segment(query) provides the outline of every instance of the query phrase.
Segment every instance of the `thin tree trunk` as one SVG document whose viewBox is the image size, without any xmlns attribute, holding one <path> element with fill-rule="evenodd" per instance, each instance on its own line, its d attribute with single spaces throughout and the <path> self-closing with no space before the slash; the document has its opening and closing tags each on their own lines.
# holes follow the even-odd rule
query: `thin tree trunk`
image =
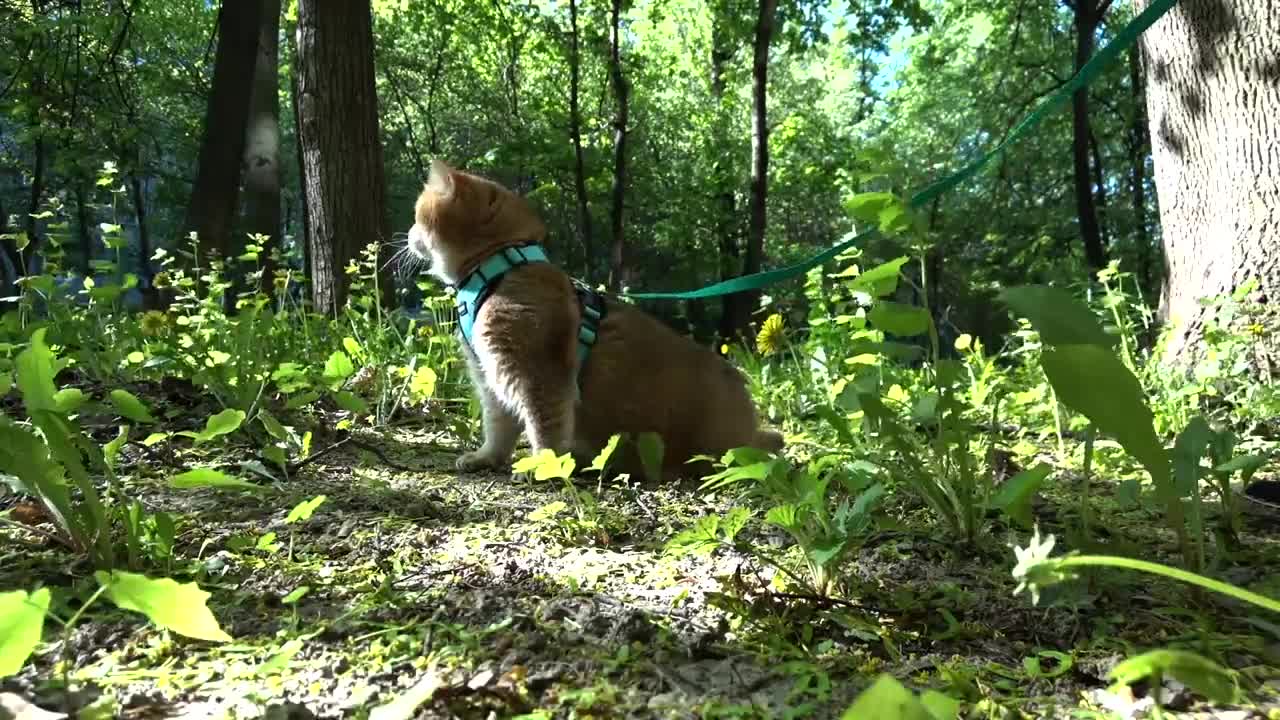
<svg viewBox="0 0 1280 720">
<path fill-rule="evenodd" d="M 153 286 L 153 274 L 151 268 L 152 245 L 148 229 L 144 187 L 139 174 L 141 168 L 134 168 L 128 174 L 128 179 L 138 233 L 139 247 L 139 267 L 142 280 L 141 289 L 144 308 L 153 309 L 159 307 L 159 294 Z"/>
<path fill-rule="evenodd" d="M 1280 55 L 1280 17 L 1269 0 L 1183 0 L 1142 36 L 1142 54 L 1146 71 L 1146 97 L 1166 268 L 1162 314 L 1175 328 L 1167 353 L 1173 360 L 1190 361 L 1197 357 L 1207 312 L 1199 300 L 1230 293 L 1252 278 L 1260 284 L 1251 299 L 1264 303 L 1264 327 L 1278 322 L 1274 305 L 1280 297 L 1280 182 L 1280 88 L 1275 61 Z M 1257 338 L 1258 369 L 1275 369 L 1277 333 L 1265 332 Z"/>
<path fill-rule="evenodd" d="M 345 268 L 369 242 L 379 243 L 378 271 L 380 302 L 389 306 L 395 293 L 386 267 L 389 226 L 385 212 L 385 175 L 378 121 L 374 65 L 371 9 L 368 2 L 341 3 L 330 0 L 299 0 L 297 33 L 299 80 L 298 93 L 304 178 L 310 213 L 312 296 L 316 311 L 335 314 L 347 301 L 349 283 Z"/>
<path fill-rule="evenodd" d="M 39 213 L 45 189 L 47 164 L 47 146 L 41 130 L 37 129 L 34 145 L 33 169 L 25 227 L 28 238 L 27 257 L 33 256 L 42 247 L 39 219 L 35 216 Z M 29 268 L 24 264 L 18 276 L 24 276 Z"/>
<path fill-rule="evenodd" d="M 769 130 L 767 120 L 767 83 L 769 51 L 774 30 L 777 0 L 761 0 L 756 27 L 753 54 L 752 167 L 749 222 L 743 273 L 747 275 L 760 272 L 767 224 L 768 165 L 769 161 L 768 142 Z M 758 305 L 760 290 L 745 292 L 736 331 L 741 331 L 749 323 L 751 311 Z"/>
<path fill-rule="evenodd" d="M 203 268 L 213 252 L 226 260 L 231 248 L 231 234 L 238 201 L 240 175 L 252 85 L 250 81 L 255 63 L 262 10 L 262 0 L 238 0 L 223 3 L 218 20 L 218 36 L 212 86 L 209 94 L 196 176 L 183 224 L 184 235 L 195 230 L 199 242 L 196 263 Z"/>
<path fill-rule="evenodd" d="M 1143 293 L 1152 293 L 1155 289 L 1153 282 L 1153 253 L 1147 225 L 1146 192 L 1146 156 L 1148 150 L 1147 122 L 1145 110 L 1145 90 L 1142 76 L 1141 45 L 1134 45 L 1129 52 L 1128 63 L 1130 89 L 1132 94 L 1133 116 L 1130 123 L 1127 145 L 1128 157 L 1131 171 L 1130 188 L 1138 266 L 1138 275 Z"/>
<path fill-rule="evenodd" d="M 92 214 L 88 206 L 87 193 L 84 180 L 77 180 L 74 191 L 76 203 L 77 236 L 81 258 L 81 272 L 86 278 L 92 275 L 92 263 L 94 251 L 92 229 Z"/>
<path fill-rule="evenodd" d="M 579 220 L 579 225 L 584 253 L 584 272 L 587 277 L 591 278 L 594 261 L 594 245 L 585 174 L 585 165 L 581 134 L 580 83 L 580 34 L 578 22 L 577 0 L 569 0 L 570 20 L 570 135 L 575 157 L 575 190 L 577 201 Z"/>
<path fill-rule="evenodd" d="M 730 157 L 722 156 L 716 169 L 715 180 L 718 189 L 716 199 L 718 210 L 715 226 L 719 250 L 720 280 L 727 280 L 741 273 L 742 262 L 739 244 L 739 223 L 734 190 L 735 180 L 734 165 Z M 722 16 L 725 9 L 718 3 L 712 3 L 711 93 L 716 104 L 715 113 L 716 122 L 714 142 L 721 142 L 728 139 L 728 110 L 724 107 L 726 84 L 724 73 L 733 53 Z M 744 297 L 740 294 L 721 295 L 722 310 L 719 329 L 720 338 L 725 341 L 734 340 L 743 315 L 739 308 L 744 307 Z"/>
<path fill-rule="evenodd" d="M 1096 187 L 1095 200 L 1095 206 L 1097 214 L 1099 233 L 1103 247 L 1107 249 L 1110 245 L 1109 235 L 1107 229 L 1107 213 L 1108 203 L 1105 182 L 1105 170 L 1101 154 L 1100 147 L 1096 134 L 1090 133 L 1090 147 L 1092 162 L 1093 182 Z"/>
<path fill-rule="evenodd" d="M 1106 251 L 1098 221 L 1090 167 L 1090 141 L 1089 100 L 1087 88 L 1081 88 L 1074 93 L 1072 99 L 1073 137 L 1072 154 L 1077 215 L 1080 231 L 1084 244 L 1086 262 L 1094 273 L 1107 265 Z M 1110 0 L 1074 0 L 1076 43 L 1075 67 L 1078 72 L 1088 61 L 1093 51 L 1095 32 Z"/>
<path fill-rule="evenodd" d="M 271 294 L 274 270 L 273 251 L 281 247 L 281 184 L 278 80 L 280 0 L 262 0 L 257 59 L 254 66 L 253 81 L 246 138 L 244 187 L 246 223 L 248 232 L 267 236 L 260 258 L 262 270 L 259 287 L 262 292 Z"/>
<path fill-rule="evenodd" d="M 624 283 L 625 263 L 624 208 L 626 173 L 626 144 L 628 131 L 629 89 L 621 67 L 621 20 L 622 0 L 613 0 L 611 8 L 610 62 L 610 75 L 616 102 L 616 109 L 613 124 L 615 132 L 613 185 L 611 195 L 611 219 L 612 247 L 610 257 L 609 288 L 615 292 L 621 289 Z"/>
<path fill-rule="evenodd" d="M 295 150 L 299 182 L 300 204 L 299 210 L 301 230 L 300 237 L 294 241 L 301 246 L 303 258 L 302 273 L 308 281 L 314 276 L 311 258 L 312 234 L 310 228 L 310 204 L 307 190 L 306 173 L 302 141 L 301 120 L 298 87 L 299 83 L 298 56 L 296 42 L 292 42 L 294 62 L 290 79 L 291 102 L 294 125 Z M 295 32 L 291 37 L 297 37 Z"/>
</svg>

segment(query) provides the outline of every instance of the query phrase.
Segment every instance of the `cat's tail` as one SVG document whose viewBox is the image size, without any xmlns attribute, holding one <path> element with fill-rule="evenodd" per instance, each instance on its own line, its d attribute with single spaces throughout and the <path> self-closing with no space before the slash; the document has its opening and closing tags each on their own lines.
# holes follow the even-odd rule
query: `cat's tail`
<svg viewBox="0 0 1280 720">
<path fill-rule="evenodd" d="M 785 444 L 784 436 L 779 431 L 769 428 L 761 428 L 756 431 L 752 445 L 758 449 L 776 453 L 781 451 Z"/>
</svg>

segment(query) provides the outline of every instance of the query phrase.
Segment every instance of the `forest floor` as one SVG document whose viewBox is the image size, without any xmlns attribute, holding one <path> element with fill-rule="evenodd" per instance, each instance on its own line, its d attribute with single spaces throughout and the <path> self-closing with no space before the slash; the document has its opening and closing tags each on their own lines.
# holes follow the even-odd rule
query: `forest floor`
<svg viewBox="0 0 1280 720">
<path fill-rule="evenodd" d="M 183 453 L 129 446 L 123 459 L 127 486 L 149 507 L 180 516 L 177 557 L 197 560 L 176 568 L 212 594 L 208 604 L 234 641 L 220 645 L 183 639 L 105 604 L 88 613 L 65 642 L 48 642 L 21 673 L 0 683 L 0 694 L 13 693 L 55 713 L 93 707 L 104 717 L 357 717 L 399 698 L 406 710 L 377 717 L 836 718 L 879 672 L 888 671 L 910 686 L 935 688 L 977 704 L 980 717 L 1110 717 L 1143 717 L 1152 698 L 1107 692 L 1107 673 L 1118 661 L 1139 652 L 1189 639 L 1238 671 L 1249 705 L 1209 708 L 1172 681 L 1164 686 L 1171 717 L 1280 718 L 1280 648 L 1275 625 L 1249 627 L 1246 610 L 1142 577 L 1107 572 L 1066 590 L 1034 607 L 1026 595 L 1014 596 L 1012 533 L 996 528 L 978 548 L 958 550 L 921 509 L 896 508 L 897 527 L 874 533 L 850 561 L 838 602 L 771 593 L 770 573 L 750 557 L 724 552 L 673 558 L 663 553 L 664 542 L 707 512 L 724 512 L 728 501 L 688 486 L 596 488 L 600 525 L 592 532 L 533 512 L 566 496 L 561 483 L 455 473 L 458 442 L 402 430 L 344 443 L 262 494 L 172 490 L 163 481 L 185 463 Z M 66 555 L 7 530 L 0 558 L 0 588 L 66 584 L 89 573 L 85 567 L 68 568 Z M 1275 521 L 1250 519 L 1245 553 L 1224 577 L 1252 588 L 1280 586 L 1280 529 Z M 1123 548 L 1127 536 L 1151 548 L 1157 519 L 1137 511 L 1107 514 L 1111 542 Z M 305 522 L 285 523 L 291 507 L 322 494 L 327 498 Z M 1043 528 L 1060 533 L 1053 496 L 1036 509 Z M 747 539 L 779 550 L 781 538 L 758 534 Z"/>
</svg>

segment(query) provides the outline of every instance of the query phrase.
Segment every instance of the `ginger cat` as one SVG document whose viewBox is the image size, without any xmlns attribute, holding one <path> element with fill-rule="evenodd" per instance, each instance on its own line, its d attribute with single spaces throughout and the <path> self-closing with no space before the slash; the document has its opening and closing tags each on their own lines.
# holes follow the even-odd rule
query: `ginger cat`
<svg viewBox="0 0 1280 720">
<path fill-rule="evenodd" d="M 778 431 L 761 428 L 743 375 L 717 354 L 680 335 L 633 306 L 605 297 L 606 312 L 584 366 L 579 368 L 578 337 L 581 309 L 572 280 L 551 262 L 515 266 L 502 276 L 475 316 L 471 343 L 463 342 L 469 371 L 483 408 L 484 445 L 460 457 L 456 466 L 462 471 L 508 467 L 522 428 L 535 452 L 549 448 L 557 453 L 572 452 L 580 468 L 589 463 L 614 433 L 658 432 L 665 444 L 663 475 L 668 478 L 693 475 L 694 467 L 685 463 L 696 454 L 718 457 L 730 448 L 749 446 L 779 452 L 784 440 Z M 452 286 L 465 280 L 481 263 L 503 249 L 545 241 L 546 228 L 524 199 L 492 181 L 453 169 L 439 160 L 432 163 L 431 177 L 417 200 L 407 247 L 418 258 L 430 261 L 429 273 Z M 610 465 L 640 478 L 637 454 L 619 448 Z"/>
</svg>

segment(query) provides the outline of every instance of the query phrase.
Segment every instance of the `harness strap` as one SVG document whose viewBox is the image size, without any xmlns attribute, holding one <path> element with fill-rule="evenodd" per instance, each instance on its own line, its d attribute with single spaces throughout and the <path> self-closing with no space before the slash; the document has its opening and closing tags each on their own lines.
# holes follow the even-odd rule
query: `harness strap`
<svg viewBox="0 0 1280 720">
<path fill-rule="evenodd" d="M 528 264 L 550 262 L 544 250 L 539 244 L 533 244 L 505 248 L 488 258 L 470 274 L 455 286 L 459 329 L 466 343 L 472 344 L 475 320 L 483 304 L 496 288 L 503 276 L 513 268 Z M 579 373 L 584 368 L 591 349 L 596 342 L 598 331 L 606 313 L 606 305 L 602 296 L 577 279 L 573 280 L 581 312 L 581 319 L 578 336 Z"/>
</svg>

